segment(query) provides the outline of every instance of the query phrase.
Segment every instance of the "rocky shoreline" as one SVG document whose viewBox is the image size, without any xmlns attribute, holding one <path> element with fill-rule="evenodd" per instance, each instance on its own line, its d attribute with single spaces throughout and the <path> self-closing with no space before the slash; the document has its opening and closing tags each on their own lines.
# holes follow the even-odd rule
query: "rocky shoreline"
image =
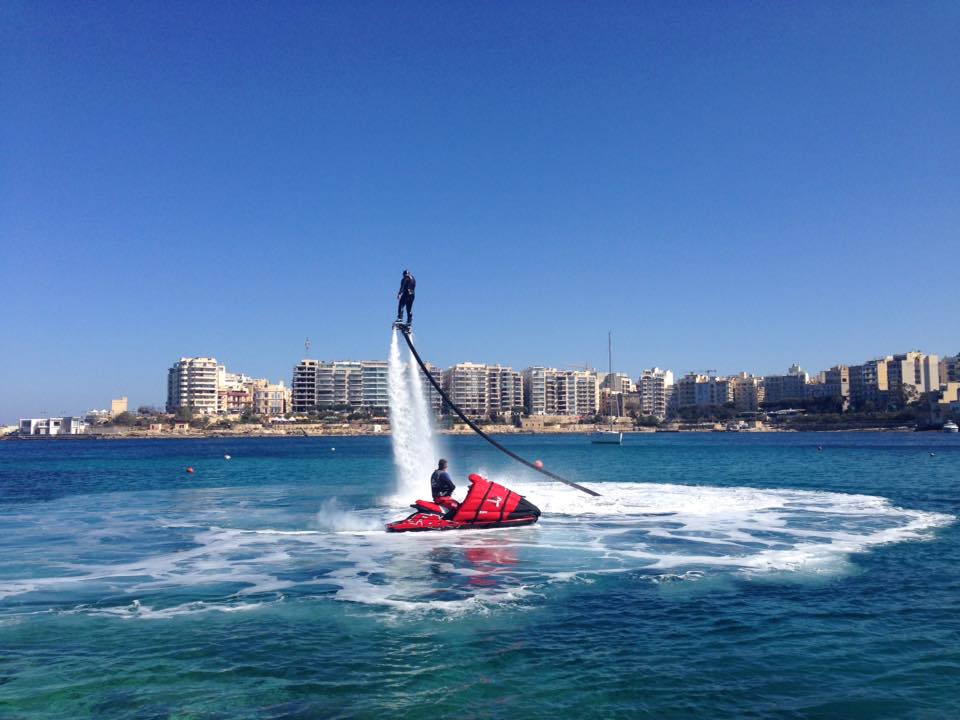
<svg viewBox="0 0 960 720">
<path fill-rule="evenodd" d="M 15 433 L 1 437 L 4 441 L 54 441 L 58 440 L 75 441 L 154 439 L 256 438 L 301 437 L 364 437 L 391 436 L 388 427 L 377 430 L 371 427 L 315 425 L 302 425 L 297 427 L 269 428 L 254 426 L 226 429 L 152 430 L 132 428 L 112 428 L 108 431 L 98 431 L 75 435 L 37 436 L 22 436 Z M 485 433 L 499 435 L 587 435 L 602 430 L 606 430 L 608 426 L 580 425 L 567 425 L 537 429 L 523 429 L 508 425 L 483 427 Z M 916 428 L 904 427 L 805 429 L 765 426 L 735 431 L 745 433 L 820 432 L 915 432 Z M 722 428 L 698 427 L 679 427 L 675 428 L 623 429 L 624 436 L 659 433 L 706 433 L 729 432 Z M 459 426 L 453 429 L 438 429 L 438 434 L 448 436 L 471 435 L 472 431 L 467 426 Z"/>
</svg>

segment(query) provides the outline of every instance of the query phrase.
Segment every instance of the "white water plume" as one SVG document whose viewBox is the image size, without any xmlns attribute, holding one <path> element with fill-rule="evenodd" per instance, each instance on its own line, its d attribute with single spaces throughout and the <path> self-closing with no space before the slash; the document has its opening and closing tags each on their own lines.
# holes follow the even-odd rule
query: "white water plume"
<svg viewBox="0 0 960 720">
<path fill-rule="evenodd" d="M 433 432 L 419 368 L 408 352 L 408 362 L 404 363 L 401 357 L 399 332 L 393 329 L 389 359 L 388 380 L 392 444 L 394 461 L 397 468 L 397 493 L 401 502 L 410 502 L 429 493 L 428 480 L 440 456 Z"/>
</svg>

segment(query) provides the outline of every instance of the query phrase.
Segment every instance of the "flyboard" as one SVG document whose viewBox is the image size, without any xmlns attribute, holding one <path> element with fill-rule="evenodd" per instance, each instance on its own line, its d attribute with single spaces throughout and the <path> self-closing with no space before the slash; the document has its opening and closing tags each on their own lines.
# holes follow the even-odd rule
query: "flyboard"
<svg viewBox="0 0 960 720">
<path fill-rule="evenodd" d="M 449 509 L 432 502 L 420 500 L 411 505 L 416 511 L 405 519 L 388 524 L 386 529 L 390 532 L 473 529 L 526 525 L 538 522 L 540 510 L 520 495 L 479 475 L 471 474 L 468 493 L 462 504 Z M 597 492 L 560 476 L 518 455 L 487 434 L 471 420 L 451 399 L 426 367 L 412 341 L 410 325 L 399 322 L 393 324 L 401 332 L 413 356 L 424 374 L 446 403 L 466 425 L 486 441 L 511 458 L 534 470 L 592 496 L 600 496 Z"/>
</svg>

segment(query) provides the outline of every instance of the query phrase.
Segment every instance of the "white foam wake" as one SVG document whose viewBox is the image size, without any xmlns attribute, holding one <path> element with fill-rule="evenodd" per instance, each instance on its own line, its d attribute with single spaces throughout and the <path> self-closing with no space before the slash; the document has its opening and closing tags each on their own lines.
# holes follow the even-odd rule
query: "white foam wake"
<svg viewBox="0 0 960 720">
<path fill-rule="evenodd" d="M 527 602 L 576 584 L 621 577 L 657 583 L 698 583 L 710 578 L 759 578 L 793 582 L 840 575 L 851 569 L 851 557 L 888 543 L 931 538 L 933 529 L 954 521 L 953 516 L 897 507 L 883 497 L 814 491 L 638 483 L 597 483 L 602 496 L 594 499 L 559 484 L 505 476 L 496 478 L 526 496 L 545 512 L 539 524 L 523 528 L 467 532 L 386 534 L 382 524 L 401 513 L 390 506 L 349 512 L 330 503 L 307 529 L 276 529 L 267 523 L 238 530 L 230 521 L 250 523 L 249 508 L 238 507 L 228 514 L 185 503 L 184 515 L 159 521 L 154 512 L 133 513 L 103 506 L 103 497 L 80 516 L 64 515 L 63 532 L 71 534 L 44 569 L 17 576 L 7 572 L 0 584 L 0 616 L 4 598 L 16 598 L 9 607 L 55 607 L 70 597 L 69 607 L 82 612 L 104 612 L 122 617 L 163 618 L 188 613 L 250 609 L 290 598 L 342 601 L 404 612 L 441 608 L 446 616 Z M 81 562 L 100 542 L 90 534 L 86 516 L 119 518 L 101 534 L 156 538 L 155 550 L 122 562 Z M 162 551 L 168 540 L 160 533 L 189 538 L 189 544 L 176 551 Z"/>
</svg>

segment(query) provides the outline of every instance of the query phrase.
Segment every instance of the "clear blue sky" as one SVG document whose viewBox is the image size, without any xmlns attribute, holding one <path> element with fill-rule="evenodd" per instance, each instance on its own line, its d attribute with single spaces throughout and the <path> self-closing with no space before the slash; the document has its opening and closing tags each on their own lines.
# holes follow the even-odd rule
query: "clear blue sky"
<svg viewBox="0 0 960 720">
<path fill-rule="evenodd" d="M 7 1 L 0 6 L 0 283 L 3 313 L 0 365 L 0 422 L 40 413 L 81 412 L 125 393 L 134 405 L 163 403 L 166 368 L 182 355 L 216 355 L 229 369 L 287 381 L 309 335 L 318 358 L 385 358 L 401 269 L 408 266 L 418 278 L 417 342 L 426 358 L 444 366 L 457 361 L 606 365 L 606 331 L 614 330 L 616 368 L 637 375 L 644 366 L 772 373 L 797 360 L 810 370 L 916 348 L 940 354 L 960 352 L 960 293 L 956 282 L 960 209 L 960 5 L 954 2 L 370 3 L 356 2 L 102 3 Z"/>
</svg>

